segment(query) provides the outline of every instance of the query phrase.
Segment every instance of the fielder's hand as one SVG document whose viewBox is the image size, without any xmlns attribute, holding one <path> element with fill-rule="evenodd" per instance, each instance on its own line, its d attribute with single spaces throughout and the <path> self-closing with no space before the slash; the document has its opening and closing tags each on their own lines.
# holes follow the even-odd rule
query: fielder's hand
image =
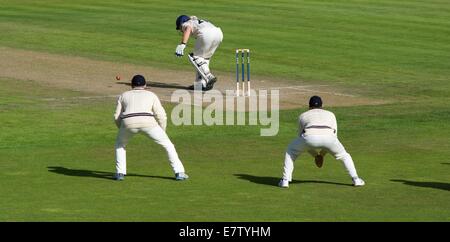
<svg viewBox="0 0 450 242">
<path fill-rule="evenodd" d="M 177 57 L 180 57 L 184 55 L 184 50 L 186 46 L 185 44 L 182 44 L 178 45 L 176 49 L 175 54 Z"/>
</svg>

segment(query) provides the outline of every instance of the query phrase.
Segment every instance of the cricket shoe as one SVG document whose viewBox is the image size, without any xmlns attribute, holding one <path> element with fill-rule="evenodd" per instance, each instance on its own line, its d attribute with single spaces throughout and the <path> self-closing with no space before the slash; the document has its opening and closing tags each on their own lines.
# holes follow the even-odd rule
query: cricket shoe
<svg viewBox="0 0 450 242">
<path fill-rule="evenodd" d="M 179 172 L 181 173 L 176 173 L 175 175 L 175 179 L 178 181 L 185 180 L 189 178 L 189 176 L 183 172 Z"/>
<path fill-rule="evenodd" d="M 323 164 L 324 158 L 322 155 L 319 155 L 315 156 L 315 163 L 318 168 L 321 168 Z"/>
<path fill-rule="evenodd" d="M 209 80 L 206 85 L 205 90 L 206 91 L 208 91 L 212 89 L 215 83 L 216 81 L 217 83 L 217 77 L 216 77 L 211 74 L 211 76 Z"/>
<path fill-rule="evenodd" d="M 114 178 L 115 180 L 119 181 L 123 181 L 125 177 L 126 176 L 122 173 L 117 173 Z"/>
<path fill-rule="evenodd" d="M 353 186 L 357 187 L 358 186 L 364 186 L 365 184 L 365 183 L 361 178 L 357 177 L 353 178 L 352 177 L 353 182 Z"/>
<path fill-rule="evenodd" d="M 279 182 L 278 186 L 282 188 L 288 188 L 289 186 L 289 181 L 285 179 L 281 179 Z"/>
<path fill-rule="evenodd" d="M 192 85 L 187 88 L 189 90 L 195 90 L 195 85 Z M 202 90 L 203 92 L 208 90 L 207 89 L 206 87 L 202 87 L 202 88 L 201 92 Z"/>
</svg>

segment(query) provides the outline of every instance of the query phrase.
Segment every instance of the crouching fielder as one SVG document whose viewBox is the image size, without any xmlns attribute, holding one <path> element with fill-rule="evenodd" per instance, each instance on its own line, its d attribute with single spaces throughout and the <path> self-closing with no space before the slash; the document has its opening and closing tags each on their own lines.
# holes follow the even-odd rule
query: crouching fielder
<svg viewBox="0 0 450 242">
<path fill-rule="evenodd" d="M 322 167 L 324 157 L 326 153 L 332 154 L 336 159 L 341 160 L 348 173 L 352 179 L 354 186 L 362 186 L 366 183 L 362 179 L 358 177 L 352 158 L 337 138 L 337 122 L 335 116 L 332 112 L 322 109 L 322 99 L 318 96 L 314 96 L 310 98 L 309 105 L 310 110 L 301 114 L 299 118 L 299 137 L 292 141 L 288 147 L 285 156 L 283 176 L 279 183 L 279 187 L 288 188 L 292 179 L 292 175 L 294 168 L 294 162 L 301 153 L 305 150 L 315 158 L 315 162 L 318 167 Z"/>
<path fill-rule="evenodd" d="M 145 78 L 140 75 L 135 75 L 131 82 L 132 90 L 123 93 L 118 97 L 116 110 L 114 116 L 115 122 L 119 130 L 117 137 L 115 146 L 116 162 L 116 180 L 123 180 L 127 173 L 126 168 L 126 151 L 125 147 L 135 133 L 142 132 L 157 143 L 164 147 L 168 155 L 169 161 L 175 175 L 175 180 L 184 180 L 188 178 L 183 165 L 179 158 L 174 146 L 165 132 L 167 121 L 166 113 L 157 96 L 152 92 L 145 90 L 146 84 Z"/>
</svg>

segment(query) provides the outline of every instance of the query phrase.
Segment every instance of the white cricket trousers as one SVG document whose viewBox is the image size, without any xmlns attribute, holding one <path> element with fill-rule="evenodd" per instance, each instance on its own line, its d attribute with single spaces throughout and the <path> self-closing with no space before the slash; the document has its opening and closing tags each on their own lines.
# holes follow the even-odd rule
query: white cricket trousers
<svg viewBox="0 0 450 242">
<path fill-rule="evenodd" d="M 196 56 L 201 57 L 205 59 L 210 59 L 213 55 L 223 39 L 223 34 L 220 28 L 216 27 L 210 27 L 212 28 L 208 28 L 202 29 L 197 38 L 194 49 L 193 53 L 195 57 Z"/>
<path fill-rule="evenodd" d="M 223 34 L 220 28 L 216 27 L 209 28 L 202 29 L 202 33 L 198 35 L 193 53 L 195 58 L 200 59 L 206 62 L 205 66 L 202 68 L 205 68 L 205 73 L 210 73 L 209 65 L 210 59 L 214 54 L 216 50 L 222 41 L 223 39 Z M 196 79 L 194 83 L 196 90 L 201 90 L 202 87 L 206 87 L 206 79 L 205 81 L 197 71 Z"/>
<path fill-rule="evenodd" d="M 290 181 L 292 181 L 292 175 L 294 168 L 294 162 L 301 153 L 306 150 L 309 153 L 314 156 L 318 154 L 317 150 L 319 150 L 322 155 L 327 153 L 327 152 L 334 156 L 338 160 L 342 161 L 344 166 L 348 173 L 352 177 L 358 177 L 354 164 L 352 157 L 348 154 L 343 146 L 335 135 L 312 135 L 304 136 L 302 135 L 291 142 L 288 147 L 285 156 L 284 164 L 283 179 Z"/>
<path fill-rule="evenodd" d="M 119 131 L 116 141 L 115 147 L 116 157 L 116 172 L 119 173 L 126 174 L 126 150 L 125 148 L 130 139 L 138 132 L 142 132 L 152 139 L 157 143 L 164 147 L 168 155 L 169 161 L 174 173 L 185 172 L 184 167 L 182 163 L 179 158 L 175 148 L 164 130 L 160 126 L 143 128 L 126 128 L 122 126 Z"/>
</svg>

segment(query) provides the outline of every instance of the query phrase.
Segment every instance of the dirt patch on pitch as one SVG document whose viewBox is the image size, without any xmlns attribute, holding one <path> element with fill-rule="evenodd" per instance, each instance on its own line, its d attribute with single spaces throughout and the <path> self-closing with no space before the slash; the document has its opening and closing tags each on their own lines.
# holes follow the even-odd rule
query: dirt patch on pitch
<svg viewBox="0 0 450 242">
<path fill-rule="evenodd" d="M 22 50 L 0 47 L 0 77 L 11 78 L 21 80 L 32 80 L 45 85 L 88 93 L 89 95 L 110 97 L 130 89 L 129 80 L 134 74 L 143 74 L 150 82 L 150 89 L 158 95 L 163 101 L 170 102 L 172 93 L 176 90 L 184 90 L 193 83 L 195 76 L 194 71 L 184 71 L 164 70 L 152 67 L 95 60 L 81 57 L 66 56 L 33 51 Z M 376 105 L 386 102 L 382 100 L 375 100 L 353 94 L 347 90 L 327 85 L 302 85 L 302 81 L 273 79 L 260 77 L 253 75 L 251 83 L 253 89 L 258 94 L 264 90 L 268 91 L 269 97 L 272 90 L 278 90 L 280 109 L 288 109 L 306 106 L 309 97 L 313 95 L 319 95 L 323 97 L 326 106 Z M 225 95 L 226 90 L 234 91 L 236 87 L 235 80 L 235 73 L 216 73 L 218 80 L 214 88 Z M 190 65 L 187 61 L 180 61 L 180 65 Z M 114 79 L 119 73 L 121 80 Z"/>
</svg>

